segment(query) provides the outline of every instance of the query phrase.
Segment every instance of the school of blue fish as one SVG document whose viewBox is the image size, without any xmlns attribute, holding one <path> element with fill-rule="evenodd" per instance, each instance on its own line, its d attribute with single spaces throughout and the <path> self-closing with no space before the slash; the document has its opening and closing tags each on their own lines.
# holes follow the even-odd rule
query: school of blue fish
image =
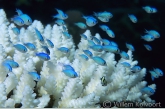
<svg viewBox="0 0 165 109">
<path fill-rule="evenodd" d="M 98 56 L 94 56 L 90 50 L 91 49 L 97 52 L 103 52 L 101 51 L 111 52 L 120 55 L 122 59 L 128 60 L 130 59 L 129 55 L 124 51 L 123 51 L 118 48 L 118 44 L 111 40 L 107 39 L 99 39 L 93 36 L 89 40 L 85 34 L 80 34 L 81 38 L 88 41 L 88 49 L 85 49 L 81 51 L 85 54 L 79 54 L 79 57 L 86 61 L 90 59 L 92 59 L 96 64 L 103 66 L 107 66 L 106 62 L 103 58 Z M 110 20 L 113 16 L 113 14 L 109 12 L 105 11 L 101 12 L 94 12 L 94 14 L 88 16 L 82 15 L 82 18 L 86 21 L 82 22 L 78 22 L 74 23 L 74 25 L 81 29 L 87 29 L 87 27 L 91 27 L 96 26 L 99 21 L 104 22 L 104 24 L 100 25 L 99 26 L 100 29 L 106 32 L 106 33 L 110 38 L 114 38 L 116 37 L 114 31 L 109 28 L 105 23 L 110 21 Z M 50 39 L 44 39 L 44 37 L 37 28 L 34 28 L 35 33 L 37 37 L 36 38 L 41 44 L 41 45 L 46 43 L 46 45 L 42 46 L 43 52 L 36 52 L 35 55 L 39 58 L 44 61 L 49 61 L 51 57 L 50 56 L 50 52 L 49 47 L 54 48 L 54 45 Z M 10 20 L 13 22 L 18 26 L 30 25 L 32 24 L 32 20 L 29 15 L 25 14 L 20 10 L 16 8 L 17 15 L 16 15 Z M 22 53 L 27 53 L 29 49 L 30 50 L 35 51 L 36 47 L 37 46 L 30 42 L 26 43 L 20 44 L 14 44 L 13 47 L 18 51 Z M 145 30 L 145 34 L 141 36 L 141 39 L 147 42 L 149 42 L 153 41 L 157 38 L 160 38 L 160 35 L 158 31 L 154 30 Z M 79 76 L 72 66 L 64 63 L 60 63 L 58 64 L 62 66 L 62 72 L 67 76 L 71 78 L 75 78 Z M 65 25 L 65 21 L 69 16 L 61 10 L 56 8 L 57 14 L 52 17 L 55 19 L 55 23 L 61 26 Z M 17 68 L 19 67 L 19 63 L 18 63 L 13 60 L 6 59 L 2 64 L 3 67 L 8 71 L 12 72 L 12 68 Z M 163 72 L 161 69 L 157 68 L 154 68 L 148 72 L 151 74 L 151 79 L 154 81 L 155 78 L 160 78 L 158 77 L 163 76 Z M 123 65 L 125 68 L 130 69 L 133 73 L 135 72 L 139 72 L 141 71 L 141 67 L 137 65 L 138 66 L 135 66 L 131 67 L 130 63 L 126 62 L 122 62 L 121 65 Z M 158 10 L 154 7 L 146 6 L 141 8 L 146 12 L 150 14 L 158 12 L 156 11 Z M 152 88 L 148 87 L 144 87 L 141 91 L 142 93 L 147 94 L 153 95 L 155 91 Z M 128 13 L 128 17 L 132 23 L 138 23 L 138 18 L 137 20 L 136 15 Z M 39 81 L 40 79 L 40 75 L 36 72 L 30 72 L 27 74 L 30 74 L 35 81 Z M 70 52 L 69 48 L 63 47 L 58 47 L 58 49 L 57 50 L 61 52 L 66 54 Z M 127 48 L 133 52 L 137 49 L 130 43 L 125 42 Z M 106 82 L 105 76 L 101 77 L 100 76 L 100 81 L 103 87 L 107 85 L 107 80 Z M 65 38 L 68 39 L 72 37 L 67 31 L 65 31 L 62 33 Z M 15 27 L 12 30 L 16 36 L 20 34 L 20 30 L 16 27 Z M 144 47 L 149 51 L 153 50 L 151 46 L 147 44 L 144 44 Z"/>
</svg>

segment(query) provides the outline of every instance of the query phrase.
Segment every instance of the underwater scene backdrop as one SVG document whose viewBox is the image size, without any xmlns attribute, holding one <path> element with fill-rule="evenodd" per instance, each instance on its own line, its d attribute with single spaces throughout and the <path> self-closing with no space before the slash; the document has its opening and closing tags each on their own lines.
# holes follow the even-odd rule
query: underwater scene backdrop
<svg viewBox="0 0 165 109">
<path fill-rule="evenodd" d="M 5 10 L 6 16 L 10 23 L 15 22 L 11 20 L 17 14 L 15 9 L 20 9 L 24 13 L 25 13 L 31 17 L 32 21 L 36 20 L 40 21 L 44 27 L 49 24 L 53 27 L 56 21 L 56 17 L 52 18 L 57 14 L 57 9 L 62 10 L 69 17 L 66 19 L 64 19 L 69 34 L 71 34 L 73 38 L 73 42 L 75 43 L 75 49 L 81 48 L 78 45 L 82 37 L 79 35 L 84 33 L 85 35 L 86 30 L 90 30 L 92 36 L 95 36 L 96 33 L 99 33 L 102 39 L 107 39 L 113 41 L 117 43 L 120 50 L 128 52 L 128 48 L 126 47 L 126 43 L 132 44 L 135 50 L 132 51 L 133 59 L 138 61 L 138 65 L 142 68 L 146 68 L 146 75 L 144 79 L 147 83 L 147 85 L 156 84 L 156 88 L 154 94 L 149 97 L 157 103 L 161 102 L 161 107 L 165 107 L 165 100 L 164 96 L 165 88 L 164 84 L 165 84 L 164 76 L 160 76 L 157 78 L 151 71 L 155 68 L 160 68 L 164 73 L 165 69 L 164 63 L 165 61 L 165 4 L 165 0 L 0 0 L 0 8 Z M 102 12 L 106 11 L 112 13 L 113 17 L 112 17 L 107 21 L 101 21 L 95 13 Z M 160 35 L 160 37 L 154 39 L 150 39 L 151 36 L 144 36 L 149 30 L 153 30 L 157 31 Z M 115 38 L 110 31 L 110 33 L 103 31 L 100 27 L 100 25 L 106 25 L 112 30 L 115 35 Z M 81 25 L 78 26 L 74 24 L 78 22 L 82 22 L 86 24 L 86 28 L 82 30 Z M 115 56 L 115 60 L 118 62 L 123 55 L 118 52 Z M 91 24 L 87 24 L 87 19 L 92 21 L 92 23 L 97 23 L 93 26 L 88 26 Z M 104 87 L 104 78 L 109 78 L 103 76 L 100 81 Z M 56 105 L 49 102 L 49 106 L 48 104 L 47 107 L 51 107 L 54 105 L 56 108 Z M 57 105 L 57 107 L 65 107 L 65 103 L 61 103 L 61 105 Z M 145 47 L 144 44 L 150 45 L 153 49 Z M 149 6 L 154 9 L 145 9 L 144 6 Z M 27 28 L 27 24 L 22 26 L 16 26 L 20 28 L 22 27 Z M 99 61 L 92 58 L 96 63 Z M 90 18 L 82 18 L 84 16 Z M 99 102 L 102 107 L 104 105 Z M 88 16 L 93 16 L 92 19 Z M 93 20 L 93 17 L 98 21 Z M 20 103 L 19 106 L 14 107 L 21 107 Z M 62 51 L 66 51 L 62 49 Z"/>
</svg>

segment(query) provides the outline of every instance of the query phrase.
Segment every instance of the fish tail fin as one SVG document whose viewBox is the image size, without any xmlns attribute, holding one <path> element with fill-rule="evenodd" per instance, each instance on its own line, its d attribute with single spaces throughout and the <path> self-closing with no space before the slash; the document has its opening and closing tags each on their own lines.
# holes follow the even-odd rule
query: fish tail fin
<svg viewBox="0 0 165 109">
<path fill-rule="evenodd" d="M 86 19 L 86 15 L 85 17 L 82 13 L 82 18 Z"/>
<path fill-rule="evenodd" d="M 144 39 L 144 36 L 141 36 L 141 39 Z"/>
<path fill-rule="evenodd" d="M 149 30 L 145 29 L 145 33 L 148 33 L 148 31 Z"/>
<path fill-rule="evenodd" d="M 154 78 L 151 74 L 151 78 L 153 82 L 154 80 Z"/>
<path fill-rule="evenodd" d="M 97 17 L 98 16 L 96 12 L 92 12 L 95 14 L 93 15 Z"/>
<path fill-rule="evenodd" d="M 57 8 L 55 8 L 58 13 L 59 11 L 59 9 Z"/>
<path fill-rule="evenodd" d="M 58 18 L 56 17 L 57 15 L 58 14 L 54 15 L 53 14 L 52 19 Z"/>
<path fill-rule="evenodd" d="M 74 23 L 74 25 L 77 25 L 77 23 Z"/>
<path fill-rule="evenodd" d="M 18 15 L 22 15 L 23 13 L 21 10 L 16 8 L 16 11 Z"/>
</svg>

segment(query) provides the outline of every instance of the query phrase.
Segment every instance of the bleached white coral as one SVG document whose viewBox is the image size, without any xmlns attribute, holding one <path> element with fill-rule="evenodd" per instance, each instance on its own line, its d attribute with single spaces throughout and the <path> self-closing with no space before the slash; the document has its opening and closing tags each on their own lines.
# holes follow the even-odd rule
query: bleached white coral
<svg viewBox="0 0 165 109">
<path fill-rule="evenodd" d="M 21 102 L 22 104 L 22 108 L 27 108 L 28 107 L 32 108 L 36 107 L 39 103 L 39 100 L 34 98 L 36 97 L 36 93 L 33 93 L 33 91 L 30 86 L 26 85 L 28 86 L 25 86 L 23 93 L 23 98 Z"/>
<path fill-rule="evenodd" d="M 5 101 L 7 100 L 7 96 L 5 95 L 7 95 L 5 90 L 5 86 L 2 82 L 0 85 L 0 93 L 1 91 L 0 96 L 0 107 L 5 107 Z"/>
<path fill-rule="evenodd" d="M 64 24 L 64 26 L 52 25 L 54 26 L 48 25 L 44 27 L 40 21 L 36 20 L 29 26 L 26 28 L 21 27 L 20 31 L 20 35 L 16 36 L 10 28 L 17 26 L 12 23 L 10 25 L 6 18 L 4 11 L 0 8 L 0 28 L 1 32 L 0 37 L 2 37 L 0 41 L 0 62 L 1 66 L 5 59 L 10 58 L 17 62 L 19 65 L 18 69 L 13 67 L 12 72 L 5 71 L 3 66 L 0 67 L 0 107 L 14 107 L 16 103 L 21 103 L 23 108 L 43 108 L 51 104 L 51 107 L 78 108 L 82 108 L 89 107 L 93 108 L 102 106 L 100 104 L 107 100 L 112 101 L 121 101 L 144 102 L 142 103 L 150 102 L 154 102 L 149 95 L 141 93 L 141 89 L 147 86 L 147 83 L 144 79 L 146 72 L 146 68 L 142 68 L 141 72 L 132 72 L 130 68 L 125 67 L 120 63 L 125 62 L 129 62 L 132 67 L 138 64 L 139 61 L 133 60 L 133 56 L 130 50 L 127 53 L 131 59 L 127 60 L 122 57 L 118 62 L 114 59 L 116 54 L 109 52 L 101 51 L 103 52 L 97 52 L 91 49 L 88 42 L 90 40 L 92 40 L 92 36 L 89 30 L 87 30 L 83 33 L 87 36 L 88 41 L 82 38 L 81 39 L 77 49 L 73 41 L 73 37 L 71 34 L 71 38 L 66 38 L 62 32 L 69 32 Z M 49 47 L 50 53 L 50 61 L 45 61 L 39 59 L 34 53 L 41 52 L 45 53 L 41 46 L 47 46 L 47 41 L 43 45 L 38 41 L 36 37 L 35 28 L 39 30 L 41 34 L 44 38 L 44 40 L 48 39 L 52 41 L 54 45 L 54 48 Z M 83 50 L 87 49 L 90 50 L 94 56 L 98 56 L 102 58 L 106 61 L 106 66 L 102 66 L 98 64 L 91 58 L 84 60 L 80 58 L 79 54 L 84 54 Z M 22 53 L 16 50 L 11 44 L 18 43 L 24 44 L 28 42 L 34 43 L 36 46 L 36 50 L 32 51 L 28 49 L 27 53 Z M 71 65 L 79 77 L 71 78 L 65 75 L 63 71 L 65 65 Z M 32 77 L 28 72 L 32 72 L 35 71 L 40 75 L 40 80 L 37 82 L 34 81 Z M 69 49 L 69 53 L 63 53 L 58 50 L 59 47 L 66 47 Z M 104 76 L 107 83 L 107 85 L 102 85 L 103 80 L 100 79 Z M 101 35 L 96 32 L 95 37 L 101 40 Z M 155 90 L 157 85 L 153 84 L 148 86 Z M 9 93 L 13 90 L 13 94 Z"/>
</svg>

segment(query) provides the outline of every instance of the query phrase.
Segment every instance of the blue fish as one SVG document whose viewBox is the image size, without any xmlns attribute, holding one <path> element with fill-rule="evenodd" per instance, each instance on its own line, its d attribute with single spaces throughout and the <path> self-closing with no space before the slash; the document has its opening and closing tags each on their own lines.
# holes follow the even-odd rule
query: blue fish
<svg viewBox="0 0 165 109">
<path fill-rule="evenodd" d="M 66 24 L 65 23 L 63 20 L 59 19 L 58 19 L 54 22 L 61 26 Z"/>
<path fill-rule="evenodd" d="M 42 43 L 44 43 L 44 39 L 40 32 L 37 28 L 35 28 L 35 32 L 37 36 L 37 39 Z"/>
<path fill-rule="evenodd" d="M 76 22 L 78 23 L 74 23 L 75 25 L 82 29 L 86 29 L 87 28 L 86 24 L 85 24 L 81 22 Z"/>
<path fill-rule="evenodd" d="M 13 31 L 15 35 L 19 35 L 20 34 L 20 30 L 16 27 L 13 27 L 12 30 Z"/>
<path fill-rule="evenodd" d="M 56 8 L 57 11 L 60 17 L 60 19 L 64 20 L 68 18 L 68 15 L 66 14 L 61 10 Z"/>
<path fill-rule="evenodd" d="M 64 14 L 64 16 L 59 15 L 61 14 L 57 14 L 51 17 L 59 19 L 64 20 L 68 18 L 68 15 L 66 14 Z"/>
<path fill-rule="evenodd" d="M 154 78 L 158 78 L 160 76 L 154 71 L 150 71 L 148 72 L 152 75 L 151 76 L 152 81 L 154 81 Z"/>
<path fill-rule="evenodd" d="M 66 25 L 63 25 L 62 27 L 63 31 L 67 31 Z"/>
<path fill-rule="evenodd" d="M 145 33 L 149 34 L 153 36 L 155 37 L 153 38 L 160 38 L 160 36 L 159 32 L 158 32 L 155 30 L 145 30 Z"/>
<path fill-rule="evenodd" d="M 141 89 L 141 92 L 145 94 L 152 95 L 156 92 L 151 88 L 149 87 L 145 87 Z"/>
<path fill-rule="evenodd" d="M 32 76 L 33 80 L 38 81 L 41 79 L 39 74 L 36 72 L 28 72 L 28 74 L 30 74 Z"/>
<path fill-rule="evenodd" d="M 144 46 L 148 51 L 152 51 L 152 47 L 150 45 L 146 44 L 144 44 Z"/>
<path fill-rule="evenodd" d="M 74 70 L 74 69 L 71 65 L 67 64 L 65 64 L 63 66 L 65 71 L 66 70 Z"/>
<path fill-rule="evenodd" d="M 153 7 L 147 6 L 143 7 L 142 8 L 148 13 L 156 13 L 157 11 L 157 9 Z"/>
<path fill-rule="evenodd" d="M 20 9 L 16 9 L 16 11 L 19 16 L 23 14 L 23 13 Z"/>
<path fill-rule="evenodd" d="M 121 64 L 125 67 L 130 68 L 132 66 L 127 62 L 122 62 Z"/>
<path fill-rule="evenodd" d="M 111 41 L 110 45 L 118 47 L 118 44 L 113 41 Z"/>
<path fill-rule="evenodd" d="M 19 26 L 23 26 L 24 24 L 24 23 L 23 19 L 18 16 L 14 16 L 16 17 L 11 18 L 11 22 L 12 21 Z"/>
<path fill-rule="evenodd" d="M 158 10 L 154 7 L 151 8 L 152 12 L 152 13 L 156 13 L 157 11 Z"/>
<path fill-rule="evenodd" d="M 26 14 L 21 14 L 19 17 L 23 20 L 25 25 L 28 25 L 32 24 L 32 19 Z"/>
<path fill-rule="evenodd" d="M 48 54 L 44 53 L 40 52 L 42 53 L 36 53 L 36 57 L 37 55 L 41 60 L 46 61 L 50 60 L 50 56 Z"/>
<path fill-rule="evenodd" d="M 72 37 L 72 35 L 71 35 L 67 32 L 62 32 L 66 39 L 67 38 L 68 39 Z"/>
<path fill-rule="evenodd" d="M 50 55 L 50 51 L 47 46 L 42 46 L 42 47 L 48 55 Z"/>
<path fill-rule="evenodd" d="M 70 69 L 65 69 L 67 70 L 62 70 L 62 73 L 63 71 L 65 75 L 69 77 L 74 78 L 78 77 L 78 75 L 75 71 Z"/>
<path fill-rule="evenodd" d="M 103 12 L 97 12 L 99 13 L 94 12 L 94 14 L 97 18 L 98 17 L 111 18 L 114 16 L 109 12 L 105 11 Z"/>
<path fill-rule="evenodd" d="M 97 17 L 99 20 L 106 23 L 107 22 L 109 22 L 109 18 L 105 17 Z"/>
<path fill-rule="evenodd" d="M 18 68 L 19 66 L 19 64 L 13 60 L 8 59 L 3 62 L 8 64 L 13 68 Z"/>
<path fill-rule="evenodd" d="M 47 42 L 50 47 L 53 48 L 54 46 L 53 42 L 51 40 L 47 39 L 46 40 Z"/>
<path fill-rule="evenodd" d="M 104 31 L 106 31 L 110 29 L 107 25 L 100 25 L 99 27 Z"/>
<path fill-rule="evenodd" d="M 103 48 L 104 51 L 115 53 L 119 53 L 120 51 L 118 47 L 110 45 L 104 45 Z"/>
<path fill-rule="evenodd" d="M 79 54 L 79 56 L 83 59 L 87 61 L 89 58 L 84 54 Z"/>
<path fill-rule="evenodd" d="M 96 62 L 96 63 L 100 65 L 105 66 L 107 65 L 105 60 L 103 58 L 96 56 L 91 58 Z"/>
<path fill-rule="evenodd" d="M 65 47 L 62 47 L 58 48 L 58 50 L 64 53 L 68 53 L 69 51 L 69 49 Z"/>
<path fill-rule="evenodd" d="M 24 45 L 20 44 L 16 44 L 12 46 L 14 47 L 19 51 L 23 53 L 26 53 L 27 51 L 27 49 Z"/>
<path fill-rule="evenodd" d="M 134 51 L 135 51 L 134 46 L 131 44 L 126 43 L 126 46 L 129 50 Z"/>
<path fill-rule="evenodd" d="M 103 39 L 100 41 L 102 41 L 104 45 L 110 45 L 112 43 L 107 39 Z"/>
<path fill-rule="evenodd" d="M 151 34 L 147 34 L 143 36 L 140 37 L 144 40 L 150 42 L 154 40 L 155 39 L 154 36 L 150 35 Z"/>
<path fill-rule="evenodd" d="M 101 45 L 94 45 L 89 47 L 91 48 L 91 49 L 95 51 L 100 52 L 103 50 L 103 46 Z"/>
<path fill-rule="evenodd" d="M 141 71 L 141 67 L 139 66 L 135 66 L 130 69 L 134 72 L 140 72 Z"/>
<path fill-rule="evenodd" d="M 80 34 L 81 38 L 85 40 L 87 40 L 87 36 L 84 34 Z"/>
<path fill-rule="evenodd" d="M 101 42 L 98 38 L 97 39 L 94 35 L 93 40 L 95 43 L 100 45 L 101 43 Z"/>
<path fill-rule="evenodd" d="M 58 64 L 62 66 L 63 68 L 61 69 L 66 70 L 74 70 L 74 69 L 71 65 L 58 62 Z"/>
<path fill-rule="evenodd" d="M 24 43 L 25 46 L 30 50 L 34 51 L 36 48 L 36 46 L 34 44 L 30 43 Z"/>
<path fill-rule="evenodd" d="M 127 60 L 129 59 L 129 55 L 124 51 L 121 51 L 120 54 L 121 58 L 123 58 Z"/>
<path fill-rule="evenodd" d="M 59 19 L 64 20 L 59 14 L 57 14 L 51 17 Z"/>
<path fill-rule="evenodd" d="M 92 40 L 88 40 L 88 46 L 92 46 L 96 45 Z"/>
<path fill-rule="evenodd" d="M 114 38 L 115 38 L 115 35 L 113 31 L 109 29 L 105 31 L 107 32 L 105 33 L 107 33 L 109 37 Z"/>
<path fill-rule="evenodd" d="M 92 52 L 91 52 L 88 50 L 83 50 L 83 51 L 88 57 L 92 57 L 93 56 Z"/>
<path fill-rule="evenodd" d="M 5 69 L 6 71 L 11 72 L 12 72 L 12 67 L 7 63 L 2 63 L 2 65 Z"/>
<path fill-rule="evenodd" d="M 98 23 L 96 19 L 94 17 L 90 16 L 84 16 L 82 17 L 86 20 L 86 24 L 90 27 L 94 26 Z"/>
<path fill-rule="evenodd" d="M 133 23 L 137 23 L 137 17 L 136 19 L 135 15 L 131 14 L 128 14 L 128 16 Z"/>
<path fill-rule="evenodd" d="M 154 70 L 159 76 L 163 76 L 163 71 L 162 70 L 158 68 L 154 68 Z"/>
</svg>

